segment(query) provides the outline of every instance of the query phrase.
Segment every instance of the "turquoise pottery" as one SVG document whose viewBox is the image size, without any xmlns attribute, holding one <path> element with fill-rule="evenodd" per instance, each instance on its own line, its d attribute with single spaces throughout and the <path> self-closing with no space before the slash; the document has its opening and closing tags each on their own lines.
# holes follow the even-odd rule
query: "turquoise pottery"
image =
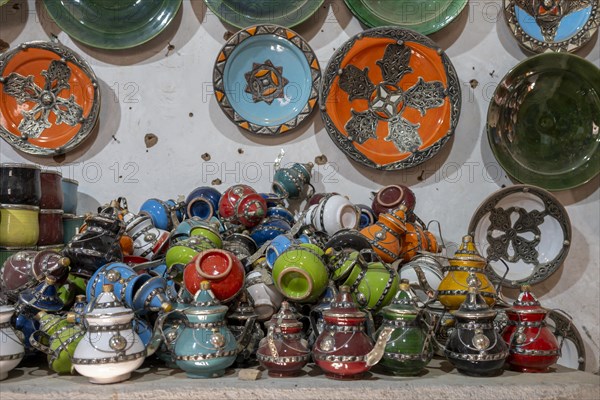
<svg viewBox="0 0 600 400">
<path fill-rule="evenodd" d="M 257 24 L 275 24 L 288 27 L 292 27 L 299 24 L 312 16 L 321 6 L 325 0 L 255 0 L 251 1 L 239 0 L 204 0 L 210 10 L 225 22 L 239 28 L 243 28 Z"/>
<path fill-rule="evenodd" d="M 66 178 L 62 178 L 61 184 L 61 188 L 63 193 L 63 210 L 65 214 L 76 214 L 77 211 L 78 199 L 77 193 L 79 184 L 77 180 Z"/>
<path fill-rule="evenodd" d="M 139 315 L 144 315 L 150 312 L 155 312 L 163 310 L 169 311 L 172 307 L 171 302 L 167 296 L 166 292 L 167 282 L 164 278 L 156 276 L 147 280 L 143 279 L 144 283 L 140 286 L 133 288 L 134 292 L 133 302 L 132 303 L 134 312 Z M 140 276 L 148 275 L 146 273 Z"/>
<path fill-rule="evenodd" d="M 230 38 L 217 57 L 213 74 L 213 82 L 218 103 L 225 114 L 239 127 L 258 135 L 279 135 L 297 127 L 313 110 L 316 104 L 321 76 L 318 60 L 307 42 L 294 32 L 279 26 L 271 25 L 258 25 L 239 31 Z"/>
<path fill-rule="evenodd" d="M 174 202 L 170 204 L 158 199 L 148 199 L 140 206 L 140 214 L 145 214 L 151 217 L 154 226 L 159 229 L 164 230 L 171 230 L 171 228 L 179 222 L 172 219 L 177 219 L 176 211 L 172 213 Z"/>
<path fill-rule="evenodd" d="M 134 47 L 146 42 L 155 37 L 166 28 L 176 15 L 183 0 L 165 0 L 151 1 L 129 0 L 44 0 L 44 4 L 49 14 L 63 31 L 76 40 L 93 47 L 105 49 L 124 49 Z"/>
<path fill-rule="evenodd" d="M 86 289 L 86 296 L 89 304 L 103 292 L 103 285 L 111 283 L 114 287 L 114 293 L 118 300 L 131 309 L 135 309 L 134 298 L 138 290 L 146 283 L 151 280 L 151 276 L 147 274 L 143 274 L 139 275 L 133 268 L 126 264 L 117 262 L 104 265 L 93 274 L 89 280 Z"/>
<path fill-rule="evenodd" d="M 318 299 L 324 292 L 327 287 L 329 278 L 329 273 L 327 268 L 323 259 L 324 253 L 318 246 L 311 244 L 292 245 L 283 253 L 279 256 L 275 262 L 272 273 L 276 288 L 286 297 L 293 301 L 305 303 L 312 302 Z"/>
<path fill-rule="evenodd" d="M 78 216 L 71 214 L 63 214 L 62 218 L 63 228 L 63 240 L 64 244 L 68 244 L 75 235 L 78 234 L 81 227 L 84 224 L 85 216 Z"/>
<path fill-rule="evenodd" d="M 183 329 L 173 331 L 176 336 L 172 341 L 167 342 L 177 366 L 185 372 L 189 378 L 210 378 L 223 376 L 226 368 L 230 367 L 235 361 L 237 353 L 237 343 L 234 336 L 225 323 L 225 318 L 228 308 L 220 304 L 210 289 L 210 283 L 205 281 L 196 295 L 193 304 L 181 312 L 177 312 L 183 322 Z"/>
<path fill-rule="evenodd" d="M 293 199 L 299 199 L 306 185 L 310 184 L 311 172 L 314 165 L 310 163 L 303 164 L 299 163 L 294 163 L 290 168 L 280 168 L 274 173 L 272 188 L 276 194 L 282 197 Z"/>
</svg>

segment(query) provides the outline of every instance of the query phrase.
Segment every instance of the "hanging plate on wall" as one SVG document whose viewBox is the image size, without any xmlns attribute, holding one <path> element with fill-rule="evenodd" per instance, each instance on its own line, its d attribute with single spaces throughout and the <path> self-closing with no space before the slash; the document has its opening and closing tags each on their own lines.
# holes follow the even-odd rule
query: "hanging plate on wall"
<svg viewBox="0 0 600 400">
<path fill-rule="evenodd" d="M 398 26 L 404 28 L 413 30 L 423 34 L 430 34 L 438 31 L 446 26 L 454 20 L 462 12 L 469 0 L 426 0 L 417 2 L 413 0 L 389 0 L 385 1 L 359 0 L 345 0 L 346 4 L 353 14 L 364 24 L 370 27 L 391 26 Z"/>
<path fill-rule="evenodd" d="M 76 40 L 93 47 L 105 49 L 124 49 L 137 46 L 150 40 L 163 31 L 175 17 L 183 0 L 160 0 L 156 1 L 126 0 L 111 1 L 101 0 L 44 0 L 43 2 L 49 14 L 63 31 Z"/>
<path fill-rule="evenodd" d="M 51 156 L 68 152 L 82 143 L 89 135 L 96 123 L 100 107 L 100 92 L 96 76 L 87 62 L 72 50 L 57 42 L 28 42 L 0 55 L 0 136 L 18 150 L 35 155 Z"/>
<path fill-rule="evenodd" d="M 318 89 L 321 79 L 320 67 L 316 56 L 306 41 L 296 33 L 281 26 L 269 25 L 257 25 L 240 31 L 233 35 L 218 54 L 213 73 L 213 81 L 216 98 L 221 108 L 230 120 L 240 127 L 255 134 L 264 135 L 278 135 L 296 128 L 314 109 L 318 96 Z"/>
<path fill-rule="evenodd" d="M 552 1 L 536 0 L 504 0 L 504 9 L 506 20 L 510 29 L 520 45 L 529 50 L 538 53 L 551 51 L 558 52 L 572 52 L 589 42 L 600 25 L 599 0 L 556 0 Z"/>
<path fill-rule="evenodd" d="M 508 265 L 509 271 L 502 282 L 505 287 L 517 288 L 525 284 L 533 285 L 543 281 L 557 271 L 567 257 L 572 239 L 570 220 L 566 210 L 552 194 L 538 187 L 525 185 L 516 185 L 499 190 L 486 199 L 478 208 L 472 217 L 469 227 L 469 234 L 473 236 L 478 250 L 488 261 L 488 271 L 493 281 L 499 282 L 507 271 L 502 261 Z"/>
<path fill-rule="evenodd" d="M 453 135 L 459 119 L 461 102 L 460 82 L 450 59 L 432 40 L 416 32 L 400 28 L 386 27 L 367 30 L 353 37 L 336 51 L 328 64 L 320 90 L 319 102 L 326 129 L 335 144 L 347 155 L 363 165 L 384 170 L 396 170 L 413 167 L 433 157 Z"/>
<path fill-rule="evenodd" d="M 325 0 L 255 0 L 251 1 L 245 0 L 204 0 L 210 10 L 225 22 L 238 28 L 245 28 L 254 25 L 267 24 L 278 25 L 286 27 L 293 27 L 303 22 L 312 16 L 323 4 Z"/>
</svg>

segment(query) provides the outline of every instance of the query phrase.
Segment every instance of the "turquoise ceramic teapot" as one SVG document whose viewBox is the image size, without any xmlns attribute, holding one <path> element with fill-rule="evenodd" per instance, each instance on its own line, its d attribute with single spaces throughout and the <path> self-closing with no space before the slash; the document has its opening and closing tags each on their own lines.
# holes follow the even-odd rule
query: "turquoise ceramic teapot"
<svg viewBox="0 0 600 400">
<path fill-rule="evenodd" d="M 235 337 L 226 325 L 225 318 L 228 308 L 218 301 L 210 289 L 210 282 L 204 281 L 201 285 L 201 289 L 197 293 L 191 306 L 182 311 L 175 311 L 164 314 L 157 320 L 157 331 L 162 333 L 164 321 L 176 316 L 183 322 L 176 331 L 169 332 L 169 337 L 162 336 L 171 353 L 175 364 L 186 373 L 189 378 L 210 378 L 223 376 L 226 369 L 233 364 L 237 355 L 237 343 Z"/>
</svg>

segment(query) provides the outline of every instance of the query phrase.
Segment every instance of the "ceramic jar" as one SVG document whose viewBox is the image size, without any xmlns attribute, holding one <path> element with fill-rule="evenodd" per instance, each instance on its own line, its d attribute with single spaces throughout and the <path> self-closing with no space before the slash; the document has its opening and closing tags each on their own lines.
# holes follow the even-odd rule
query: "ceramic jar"
<svg viewBox="0 0 600 400">
<path fill-rule="evenodd" d="M 5 247 L 29 247 L 37 245 L 39 237 L 39 206 L 22 205 L 0 204 L 0 246 Z"/>
<path fill-rule="evenodd" d="M 211 291 L 209 282 L 203 281 L 200 289 L 197 293 L 191 306 L 180 313 L 183 324 L 183 328 L 177 332 L 176 336 L 169 345 L 174 356 L 174 360 L 178 367 L 184 371 L 189 378 L 210 378 L 224 376 L 225 369 L 231 366 L 235 360 L 237 353 L 237 342 L 225 323 L 225 315 L 228 308 L 220 304 Z"/>
<path fill-rule="evenodd" d="M 471 376 L 491 376 L 501 373 L 505 361 L 509 354 L 507 345 L 499 334 L 494 328 L 493 322 L 496 316 L 497 312 L 491 309 L 479 292 L 478 287 L 480 283 L 476 279 L 471 282 L 465 301 L 454 314 L 456 321 L 455 328 L 448 338 L 445 348 L 445 355 L 448 360 L 460 373 Z"/>
<path fill-rule="evenodd" d="M 39 207 L 41 194 L 40 167 L 30 164 L 8 163 L 2 163 L 0 166 L 0 204 L 23 205 L 35 206 Z"/>
<path fill-rule="evenodd" d="M 439 251 L 437 240 L 433 234 L 416 223 L 407 222 L 405 223 L 406 231 L 402 238 L 400 257 L 404 263 L 411 261 L 418 253 L 423 251 L 431 253 L 438 253 Z"/>
<path fill-rule="evenodd" d="M 329 273 L 323 258 L 324 252 L 317 246 L 310 244 L 303 244 L 295 246 L 291 246 L 276 259 L 272 272 L 274 282 L 278 290 L 286 297 L 295 302 L 309 303 L 314 301 L 320 297 L 326 289 L 329 278 Z"/>
<path fill-rule="evenodd" d="M 85 216 L 77 216 L 73 214 L 62 214 L 63 236 L 63 244 L 69 243 L 74 236 L 78 234 L 84 222 Z"/>
<path fill-rule="evenodd" d="M 227 325 L 233 334 L 238 344 L 238 353 L 235 362 L 236 366 L 245 366 L 252 363 L 256 355 L 261 340 L 265 335 L 260 325 L 257 321 L 258 316 L 254 310 L 249 297 L 244 290 L 233 308 L 232 312 L 227 315 Z"/>
<path fill-rule="evenodd" d="M 549 310 L 542 307 L 529 286 L 522 286 L 520 293 L 512 308 L 505 310 L 508 320 L 508 326 L 503 330 L 502 335 L 509 347 L 509 354 L 507 362 L 513 370 L 521 372 L 547 372 L 552 365 L 556 363 L 560 355 L 560 347 L 556 337 L 546 325 L 545 320 Z"/>
<path fill-rule="evenodd" d="M 409 376 L 419 375 L 431 360 L 433 356 L 432 333 L 422 318 L 422 312 L 416 306 L 409 284 L 405 281 L 400 284 L 399 290 L 391 305 L 382 308 L 383 321 L 380 331 L 386 327 L 393 328 L 391 335 L 386 344 L 384 355 L 380 363 L 382 367 L 396 375 Z"/>
<path fill-rule="evenodd" d="M 401 255 L 402 242 L 402 238 L 406 231 L 406 208 L 402 206 L 390 213 L 384 213 L 380 214 L 377 223 L 361 230 L 361 232 L 369 241 L 373 249 L 380 258 L 385 262 L 393 262 Z"/>
<path fill-rule="evenodd" d="M 248 185 L 234 185 L 224 192 L 219 202 L 219 215 L 224 219 L 234 224 L 238 223 L 247 227 L 253 227 L 259 224 L 265 216 L 267 208 L 266 200 Z"/>
<path fill-rule="evenodd" d="M 413 191 L 406 186 L 398 184 L 399 185 L 388 185 L 381 189 L 376 193 L 372 203 L 372 209 L 377 217 L 382 213 L 387 213 L 404 205 L 406 208 L 407 217 L 413 213 L 416 203 L 416 197 Z M 414 220 L 410 218 L 407 220 Z"/>
<path fill-rule="evenodd" d="M 267 369 L 270 377 L 290 377 L 297 376 L 310 359 L 310 353 L 306 340 L 302 338 L 302 330 L 303 324 L 296 319 L 288 303 L 284 301 L 279 312 L 272 317 L 267 336 L 261 340 L 259 348 L 257 352 L 257 358 L 261 365 Z"/>
<path fill-rule="evenodd" d="M 267 217 L 257 226 L 252 229 L 251 234 L 252 238 L 259 247 L 265 243 L 272 240 L 279 235 L 284 234 L 290 231 L 291 225 L 285 220 L 281 218 L 275 217 Z"/>
<path fill-rule="evenodd" d="M 136 216 L 130 213 L 124 217 L 124 222 L 126 223 L 125 232 L 130 237 L 133 242 L 132 251 L 132 255 L 143 258 L 147 260 L 153 260 L 161 256 L 168 246 L 169 242 L 170 232 L 160 229 L 154 226 L 150 217 L 146 215 L 140 215 Z"/>
<path fill-rule="evenodd" d="M 248 293 L 252 299 L 254 306 L 254 310 L 259 321 L 268 321 L 274 313 L 279 309 L 283 300 L 283 296 L 276 288 L 271 275 L 267 269 L 263 267 L 259 267 L 247 274 L 245 283 Z"/>
<path fill-rule="evenodd" d="M 17 367 L 25 355 L 22 336 L 13 328 L 10 321 L 15 311 L 13 306 L 5 305 L 0 305 L 0 381 L 6 379 L 10 371 Z"/>
<path fill-rule="evenodd" d="M 189 292 L 194 294 L 200 290 L 202 281 L 210 281 L 212 292 L 219 301 L 224 302 L 229 302 L 240 292 L 244 285 L 245 277 L 245 269 L 239 260 L 234 254 L 224 250 L 218 249 L 212 249 L 203 251 L 193 258 L 191 262 L 187 265 L 184 271 L 184 283 L 186 288 Z"/>
<path fill-rule="evenodd" d="M 318 204 L 309 207 L 304 218 L 305 224 L 314 226 L 317 231 L 325 232 L 330 236 L 343 229 L 357 229 L 359 221 L 359 214 L 356 208 L 346 197 L 339 195 L 328 195 L 319 200 Z"/>
<path fill-rule="evenodd" d="M 310 184 L 311 172 L 314 164 L 310 163 L 294 163 L 290 168 L 278 168 L 274 174 L 272 188 L 275 194 L 283 198 L 298 199 L 304 191 L 305 187 Z"/>
<path fill-rule="evenodd" d="M 179 205 L 173 200 L 164 201 L 152 198 L 145 201 L 141 206 L 138 214 L 145 215 L 150 217 L 153 225 L 157 228 L 164 231 L 169 231 L 174 227 L 178 225 L 183 218 L 181 212 L 178 213 L 179 208 L 185 207 L 183 204 Z"/>
<path fill-rule="evenodd" d="M 195 189 L 187 196 L 185 203 L 188 217 L 196 217 L 202 220 L 208 220 L 212 217 L 218 215 L 219 202 L 221 198 L 221 192 L 211 187 L 203 186 Z"/>
<path fill-rule="evenodd" d="M 363 204 L 357 204 L 356 206 L 359 210 L 359 220 L 358 229 L 363 229 L 375 223 L 377 219 L 376 215 L 372 208 L 367 206 Z"/>
<path fill-rule="evenodd" d="M 341 286 L 339 293 L 329 310 L 323 312 L 325 323 L 324 331 L 318 336 L 313 348 L 313 360 L 325 373 L 326 377 L 334 379 L 359 379 L 374 365 L 380 360 L 383 355 L 386 343 L 392 330 L 387 328 L 382 331 L 375 345 L 370 337 L 365 333 L 364 326 L 367 316 L 365 312 L 359 310 L 350 295 L 350 288 L 346 286 Z"/>
<path fill-rule="evenodd" d="M 227 239 L 223 241 L 223 249 L 233 253 L 236 257 L 242 261 L 246 259 L 252 255 L 256 252 L 258 248 L 257 244 L 251 236 L 241 233 L 235 233 L 230 235 Z"/>
<path fill-rule="evenodd" d="M 286 234 L 281 234 L 272 239 L 267 247 L 265 252 L 266 264 L 272 269 L 275 263 L 276 259 L 292 245 L 299 245 L 303 243 L 309 243 L 307 236 L 302 236 L 298 238 L 294 238 L 292 235 Z"/>
<path fill-rule="evenodd" d="M 473 241 L 473 237 L 468 235 L 463 237 L 461 245 L 453 257 L 449 261 L 450 266 L 443 268 L 447 273 L 438 288 L 438 300 L 446 307 L 451 310 L 456 310 L 464 302 L 472 282 L 476 280 L 482 283 L 478 289 L 481 296 L 486 300 L 487 304 L 491 307 L 495 304 L 497 295 L 496 290 L 486 275 L 485 270 L 487 262 L 478 252 Z"/>
<path fill-rule="evenodd" d="M 62 173 L 58 171 L 45 170 L 40 172 L 41 194 L 40 203 L 39 205 L 41 209 L 58 209 L 62 210 L 63 207 L 64 197 L 61 185 L 62 185 Z"/>
<path fill-rule="evenodd" d="M 77 195 L 79 182 L 75 180 L 63 177 L 61 181 L 61 187 L 63 194 L 63 206 L 62 208 L 65 214 L 77 214 L 78 197 Z"/>
<path fill-rule="evenodd" d="M 78 373 L 88 378 L 91 383 L 102 384 L 116 383 L 129 379 L 131 373 L 142 365 L 147 353 L 144 345 L 140 338 L 134 330 L 132 322 L 134 317 L 134 312 L 123 306 L 113 293 L 113 286 L 109 284 L 103 286 L 103 292 L 90 303 L 88 312 L 84 315 L 85 335 L 76 347 L 72 361 L 73 366 Z"/>
<path fill-rule="evenodd" d="M 63 213 L 62 209 L 42 209 L 39 213 L 39 233 L 37 245 L 40 246 L 63 244 L 64 240 L 63 223 Z"/>
<path fill-rule="evenodd" d="M 0 266 L 0 270 L 2 273 L 0 276 L 0 281 L 4 289 L 10 292 L 19 292 L 35 285 L 37 281 L 31 269 L 33 259 L 38 252 L 35 250 L 23 250 L 15 253 L 8 257 L 4 263 Z"/>
</svg>

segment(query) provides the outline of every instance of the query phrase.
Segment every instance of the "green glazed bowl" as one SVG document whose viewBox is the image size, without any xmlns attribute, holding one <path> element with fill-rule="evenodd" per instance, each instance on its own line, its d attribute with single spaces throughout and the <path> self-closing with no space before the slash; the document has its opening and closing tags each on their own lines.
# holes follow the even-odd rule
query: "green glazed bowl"
<svg viewBox="0 0 600 400">
<path fill-rule="evenodd" d="M 467 4 L 469 0 L 422 0 L 418 1 L 412 0 L 345 0 L 346 4 L 353 14 L 364 24 L 369 27 L 396 26 L 413 30 L 425 35 L 433 33 L 445 27 L 457 17 Z"/>
<path fill-rule="evenodd" d="M 190 233 L 190 237 L 196 237 L 204 242 L 212 248 L 221 249 L 223 245 L 222 238 L 218 233 L 211 229 L 207 227 L 202 226 L 198 226 L 191 229 Z"/>
<path fill-rule="evenodd" d="M 361 308 L 374 312 L 378 311 L 391 303 L 398 291 L 399 285 L 399 278 L 396 270 L 389 270 L 380 262 L 371 262 L 368 266 L 363 278 L 361 278 L 361 270 L 358 266 L 353 269 L 343 285 L 353 287 L 358 280 L 358 285 L 352 293 L 353 298 Z"/>
<path fill-rule="evenodd" d="M 183 0 L 161 0 L 155 1 L 141 0 L 44 0 L 43 2 L 49 14 L 63 31 L 76 40 L 93 47 L 105 49 L 124 49 L 134 47 L 149 41 L 163 31 L 175 17 Z"/>
<path fill-rule="evenodd" d="M 318 246 L 311 244 L 302 244 L 300 245 L 291 247 L 280 255 L 275 261 L 272 272 L 275 285 L 282 294 L 291 300 L 297 302 L 312 302 L 318 299 L 323 293 L 327 287 L 329 276 L 328 270 L 322 258 L 324 253 Z"/>
<path fill-rule="evenodd" d="M 489 107 L 487 118 L 487 135 L 494 155 L 506 172 L 522 183 L 534 185 L 553 191 L 574 188 L 587 182 L 597 175 L 600 170 L 600 69 L 583 58 L 567 53 L 545 53 L 527 59 L 516 66 L 506 75 L 496 90 Z"/>
</svg>

